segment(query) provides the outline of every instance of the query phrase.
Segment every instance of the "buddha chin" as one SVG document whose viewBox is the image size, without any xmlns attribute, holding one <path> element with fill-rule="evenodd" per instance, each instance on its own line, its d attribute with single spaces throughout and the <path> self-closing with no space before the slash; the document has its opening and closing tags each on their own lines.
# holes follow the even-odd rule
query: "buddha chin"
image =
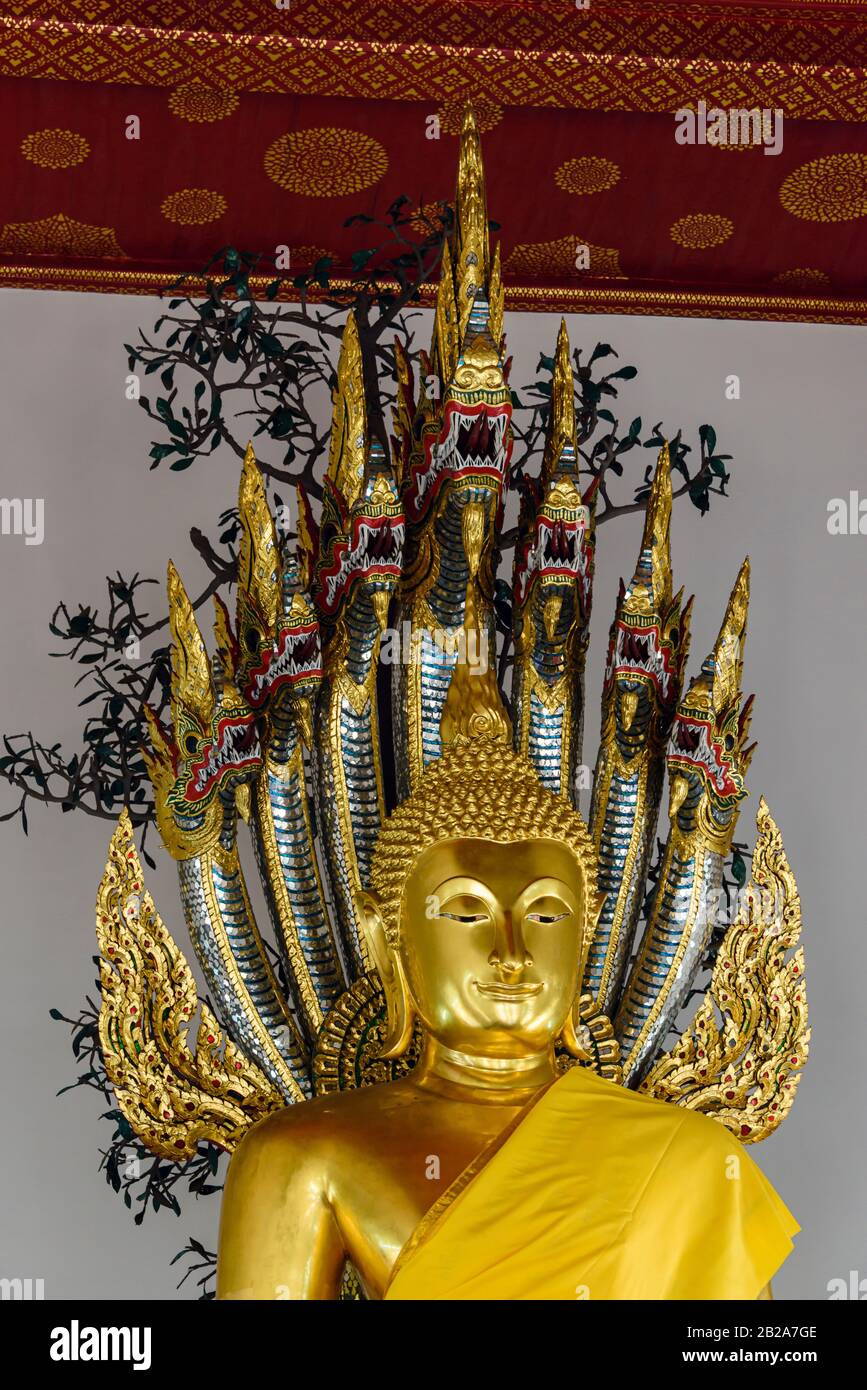
<svg viewBox="0 0 867 1390">
<path fill-rule="evenodd" d="M 542 788 L 530 765 L 493 738 L 454 748 L 426 769 L 418 789 L 383 826 L 374 857 L 371 891 L 361 895 L 362 919 L 389 1010 L 382 1056 L 401 1057 L 420 1023 L 424 1040 L 418 1065 L 399 1080 L 325 1096 L 262 1121 L 245 1136 L 231 1161 L 223 1208 L 218 1279 L 220 1298 L 335 1299 L 348 1262 L 372 1299 L 573 1299 L 580 1284 L 591 1298 L 756 1297 L 781 1259 L 765 1230 L 754 1232 L 755 1260 L 733 1253 L 725 1287 L 705 1288 L 708 1245 L 725 1241 L 733 1184 L 725 1181 L 725 1159 L 738 1151 L 742 1180 L 765 1182 L 736 1140 L 714 1121 L 625 1089 L 597 1075 L 576 1031 L 576 1001 L 600 903 L 592 873 L 593 855 L 583 820 L 565 801 Z M 662 1272 L 657 1250 L 665 1243 L 675 1253 Z M 767 1190 L 768 1222 L 781 1221 Z M 742 1233 L 734 1232 L 731 1249 L 742 1252 Z"/>
</svg>

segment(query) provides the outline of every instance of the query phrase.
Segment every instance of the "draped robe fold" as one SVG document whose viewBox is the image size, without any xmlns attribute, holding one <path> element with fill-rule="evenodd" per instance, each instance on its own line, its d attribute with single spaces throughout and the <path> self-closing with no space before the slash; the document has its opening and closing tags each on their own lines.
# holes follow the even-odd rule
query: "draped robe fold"
<svg viewBox="0 0 867 1390">
<path fill-rule="evenodd" d="M 576 1300 L 716 1300 L 755 1299 L 789 1254 L 798 1224 L 741 1144 L 719 1121 L 617 1086 L 584 1067 L 575 1067 L 542 1091 L 507 1129 L 469 1166 L 427 1213 L 399 1256 L 384 1298 L 392 1300 Z"/>
</svg>

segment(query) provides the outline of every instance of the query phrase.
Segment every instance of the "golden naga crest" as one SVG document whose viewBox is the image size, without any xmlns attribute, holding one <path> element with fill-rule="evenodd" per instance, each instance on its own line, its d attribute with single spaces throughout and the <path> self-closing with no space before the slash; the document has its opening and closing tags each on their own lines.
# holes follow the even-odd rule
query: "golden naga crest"
<svg viewBox="0 0 867 1390">
<path fill-rule="evenodd" d="M 410 826 L 398 848 L 407 862 L 458 818 L 466 834 L 497 840 L 560 838 L 581 862 L 587 887 L 583 974 L 570 1023 L 580 1048 L 561 1052 L 560 1066 L 589 1065 L 610 1081 L 712 1116 L 745 1143 L 773 1134 L 791 1107 L 809 1043 L 798 893 L 775 821 L 760 799 L 751 880 L 734 897 L 724 886 L 752 750 L 746 742 L 752 704 L 741 691 L 750 567 L 738 573 L 715 646 L 684 691 L 690 613 L 672 581 L 670 458 L 661 449 L 633 578 L 616 600 L 605 674 L 602 730 L 587 824 L 578 811 L 585 671 L 593 581 L 595 497 L 581 483 L 573 374 L 565 325 L 560 332 L 544 457 L 522 500 L 514 567 L 515 663 L 510 692 L 499 689 L 491 582 L 511 447 L 498 247 L 491 253 L 479 135 L 468 112 L 462 136 L 455 223 L 444 256 L 429 365 L 441 384 L 438 403 L 414 387 L 410 359 L 397 352 L 398 397 L 393 458 L 369 435 L 358 330 L 350 318 L 340 358 L 323 515 L 301 500 L 299 557 L 279 541 L 251 448 L 238 495 L 242 535 L 236 614 L 218 606 L 213 657 L 175 569 L 168 572 L 172 646 L 172 728 L 151 721 L 149 763 L 162 839 L 177 865 L 185 923 L 211 1003 L 201 1003 L 190 963 L 161 920 L 146 890 L 127 812 L 115 830 L 98 896 L 102 1050 L 120 1109 L 143 1144 L 163 1158 L 187 1159 L 204 1140 L 231 1151 L 248 1128 L 268 1113 L 325 1092 L 386 1082 L 414 1066 L 420 1045 L 419 1025 L 401 1056 L 383 1058 L 387 1003 L 364 940 L 358 905 L 393 825 Z M 269 922 L 257 923 L 237 841 L 250 833 Z M 409 634 L 411 651 L 384 670 L 381 658 L 388 617 Z M 692 993 L 705 994 L 686 1027 L 681 1019 Z M 665 849 L 655 867 L 650 860 L 659 821 Z M 388 676 L 392 705 L 379 698 Z"/>
</svg>

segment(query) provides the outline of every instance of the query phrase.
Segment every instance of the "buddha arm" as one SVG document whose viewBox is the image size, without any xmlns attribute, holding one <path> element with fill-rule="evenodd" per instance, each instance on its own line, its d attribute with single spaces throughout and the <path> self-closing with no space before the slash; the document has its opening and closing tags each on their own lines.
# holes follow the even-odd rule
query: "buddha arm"
<svg viewBox="0 0 867 1390">
<path fill-rule="evenodd" d="M 300 1126 L 294 1136 L 285 1124 L 267 1123 L 255 1127 L 243 1138 L 230 1163 L 222 1207 L 217 1278 L 217 1297 L 228 1300 L 329 1300 L 338 1298 L 345 1253 L 328 1194 L 323 1167 L 317 1156 L 315 1143 L 305 1142 Z"/>
</svg>

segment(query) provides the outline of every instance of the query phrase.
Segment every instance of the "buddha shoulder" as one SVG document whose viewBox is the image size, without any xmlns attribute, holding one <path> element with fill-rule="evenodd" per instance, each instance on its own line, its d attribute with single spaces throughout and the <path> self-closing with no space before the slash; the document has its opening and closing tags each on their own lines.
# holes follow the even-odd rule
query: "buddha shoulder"
<svg viewBox="0 0 867 1390">
<path fill-rule="evenodd" d="M 258 1122 L 247 1132 L 232 1156 L 230 1175 L 236 1179 L 243 1174 L 245 1178 L 254 1170 L 267 1173 L 273 1180 L 297 1178 L 301 1170 L 309 1174 L 315 1171 L 325 1177 L 333 1175 L 336 1165 L 344 1168 L 363 1155 L 380 1149 L 382 1142 L 399 1121 L 403 1107 L 391 1086 L 375 1086 L 328 1094 L 307 1102 L 290 1106 Z"/>
</svg>

